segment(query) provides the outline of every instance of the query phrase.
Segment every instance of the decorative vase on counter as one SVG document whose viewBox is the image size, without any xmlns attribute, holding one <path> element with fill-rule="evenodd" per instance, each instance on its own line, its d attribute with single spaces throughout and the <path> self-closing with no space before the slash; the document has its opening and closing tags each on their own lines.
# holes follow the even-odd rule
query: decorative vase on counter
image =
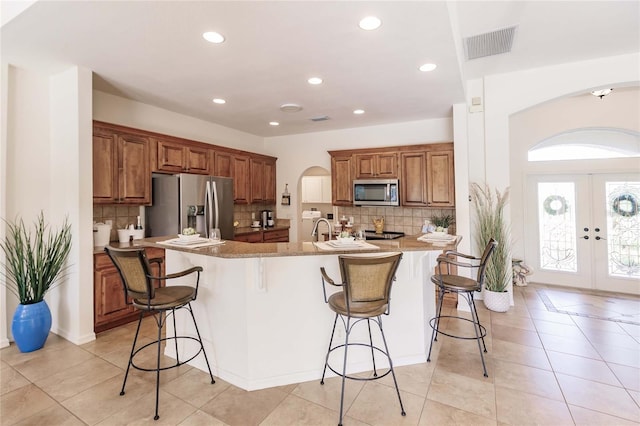
<svg viewBox="0 0 640 426">
<path fill-rule="evenodd" d="M 51 328 L 52 320 L 51 313 L 46 301 L 42 300 L 43 301 L 31 304 L 19 304 L 17 307 L 13 317 L 11 331 L 16 344 L 21 352 L 25 353 L 34 351 L 43 347 L 46 341 Z"/>
<path fill-rule="evenodd" d="M 376 235 L 377 234 L 381 234 L 383 233 L 384 223 L 384 217 L 379 218 L 381 219 L 372 219 Z"/>
</svg>

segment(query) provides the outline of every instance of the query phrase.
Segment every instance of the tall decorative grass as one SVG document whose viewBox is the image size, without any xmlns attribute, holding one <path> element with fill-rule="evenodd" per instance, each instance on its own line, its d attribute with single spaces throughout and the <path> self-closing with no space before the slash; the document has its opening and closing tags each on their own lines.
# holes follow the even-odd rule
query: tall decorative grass
<svg viewBox="0 0 640 426">
<path fill-rule="evenodd" d="M 20 303 L 25 305 L 39 302 L 43 300 L 46 293 L 59 284 L 70 266 L 65 264 L 71 248 L 71 226 L 66 218 L 61 229 L 53 232 L 45 222 L 44 215 L 41 211 L 35 223 L 35 232 L 28 230 L 22 219 L 12 222 L 4 221 L 7 225 L 7 234 L 5 240 L 0 242 L 0 247 L 3 251 L 6 259 L 0 272 L 6 281 L 6 287 L 19 299 Z"/>
<path fill-rule="evenodd" d="M 476 213 L 476 221 L 475 236 L 478 250 L 481 254 L 492 237 L 497 241 L 497 245 L 486 269 L 485 282 L 485 289 L 496 292 L 504 292 L 512 278 L 512 268 L 510 263 L 511 249 L 510 229 L 504 218 L 504 210 L 509 198 L 509 187 L 501 193 L 498 189 L 492 190 L 486 184 L 481 185 L 472 182 L 471 187 L 472 200 Z"/>
</svg>

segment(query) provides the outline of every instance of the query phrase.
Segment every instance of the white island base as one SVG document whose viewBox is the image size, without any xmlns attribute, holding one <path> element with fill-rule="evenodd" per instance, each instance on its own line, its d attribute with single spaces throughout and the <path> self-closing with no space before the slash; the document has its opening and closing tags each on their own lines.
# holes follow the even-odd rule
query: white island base
<svg viewBox="0 0 640 426">
<path fill-rule="evenodd" d="M 192 305 L 205 348 L 214 375 L 247 391 L 320 379 L 335 315 L 324 302 L 320 269 L 323 265 L 331 277 L 340 282 L 338 254 L 272 257 L 224 258 L 167 249 L 166 254 L 166 272 L 172 273 L 196 266 L 203 267 L 197 299 Z M 429 279 L 440 251 L 405 251 L 392 288 L 390 315 L 381 317 L 394 366 L 399 366 L 426 362 L 426 354 L 431 333 L 428 320 L 435 315 L 435 290 Z M 364 350 L 349 350 L 348 372 L 371 371 L 371 353 Z M 184 309 L 175 315 L 179 334 L 195 336 L 192 320 Z M 182 339 L 180 354 L 193 354 L 196 346 L 192 340 Z M 207 371 L 203 355 L 199 355 L 189 363 L 199 369 Z M 355 332 L 350 340 L 360 339 L 369 340 L 365 325 Z M 194 285 L 192 276 L 171 281 L 168 285 Z M 341 351 L 332 351 L 332 365 L 341 367 Z M 344 328 L 339 323 L 335 338 L 344 341 Z M 175 358 L 172 344 L 167 344 L 165 355 Z M 173 325 L 171 319 L 167 323 L 167 335 L 173 335 Z M 378 368 L 385 366 L 384 362 L 376 357 Z M 373 325 L 374 342 L 379 334 Z M 327 284 L 329 293 L 336 290 Z"/>
</svg>

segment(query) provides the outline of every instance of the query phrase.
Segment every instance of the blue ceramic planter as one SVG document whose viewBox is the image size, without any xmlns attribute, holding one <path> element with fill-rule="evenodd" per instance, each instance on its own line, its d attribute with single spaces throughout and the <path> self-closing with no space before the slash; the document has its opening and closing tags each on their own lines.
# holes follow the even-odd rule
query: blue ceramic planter
<svg viewBox="0 0 640 426">
<path fill-rule="evenodd" d="M 50 309 L 44 300 L 37 303 L 25 305 L 21 304 L 17 307 L 13 317 L 12 326 L 11 330 L 15 341 L 18 347 L 21 352 L 30 352 L 43 348 L 51 328 L 52 321 Z"/>
</svg>

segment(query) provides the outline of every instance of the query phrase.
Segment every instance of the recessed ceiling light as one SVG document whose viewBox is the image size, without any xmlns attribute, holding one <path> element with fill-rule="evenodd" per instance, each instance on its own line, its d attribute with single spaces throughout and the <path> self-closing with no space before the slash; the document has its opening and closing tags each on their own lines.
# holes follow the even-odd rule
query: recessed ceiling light
<svg viewBox="0 0 640 426">
<path fill-rule="evenodd" d="M 365 113 L 366 112 L 362 109 L 357 109 L 353 111 L 353 114 L 360 115 Z"/>
<path fill-rule="evenodd" d="M 421 65 L 419 68 L 420 71 L 425 72 L 429 72 L 435 70 L 437 66 L 436 64 L 428 63 Z"/>
<path fill-rule="evenodd" d="M 308 79 L 308 83 L 314 85 L 318 85 L 322 83 L 323 82 L 322 78 L 316 77 L 312 77 Z"/>
<path fill-rule="evenodd" d="M 381 20 L 378 18 L 374 16 L 370 16 L 363 18 L 359 23 L 359 27 L 364 30 L 374 30 L 380 27 L 381 25 Z"/>
<path fill-rule="evenodd" d="M 226 100 L 219 98 L 215 98 L 211 101 L 213 101 L 213 103 L 220 104 L 225 104 L 226 102 Z"/>
<path fill-rule="evenodd" d="M 282 104 L 279 109 L 283 112 L 298 112 L 302 110 L 303 109 L 300 105 L 293 103 L 285 103 L 287 104 Z"/>
<path fill-rule="evenodd" d="M 270 124 L 268 125 L 273 126 L 279 126 L 280 123 L 276 121 L 272 121 L 268 123 Z"/>
<path fill-rule="evenodd" d="M 209 42 L 218 44 L 224 42 L 225 40 L 224 36 L 219 33 L 215 32 L 207 32 L 203 33 L 203 38 Z"/>
</svg>

